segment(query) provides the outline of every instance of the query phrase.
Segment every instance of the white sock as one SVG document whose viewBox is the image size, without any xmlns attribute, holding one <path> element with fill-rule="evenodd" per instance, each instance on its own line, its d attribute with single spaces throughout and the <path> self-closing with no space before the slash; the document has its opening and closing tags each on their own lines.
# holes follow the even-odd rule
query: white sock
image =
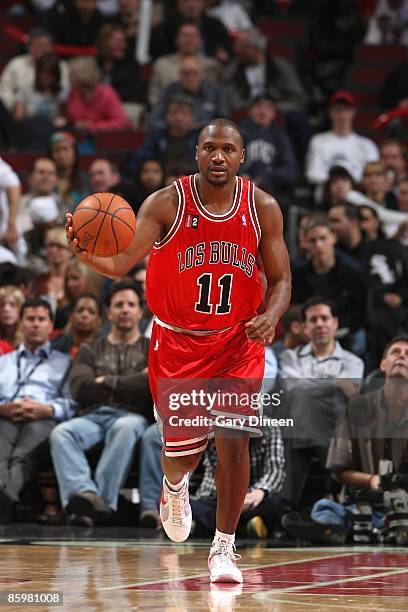
<svg viewBox="0 0 408 612">
<path fill-rule="evenodd" d="M 233 544 L 234 544 L 235 540 L 235 533 L 231 534 L 227 534 L 219 531 L 216 528 L 215 535 L 213 541 L 212 546 L 215 546 L 222 542 Z"/>
<path fill-rule="evenodd" d="M 179 492 L 182 488 L 184 484 L 185 480 L 185 478 L 184 476 L 180 482 L 176 484 L 170 483 L 166 477 L 165 478 L 165 484 L 168 489 L 173 492 Z"/>
</svg>

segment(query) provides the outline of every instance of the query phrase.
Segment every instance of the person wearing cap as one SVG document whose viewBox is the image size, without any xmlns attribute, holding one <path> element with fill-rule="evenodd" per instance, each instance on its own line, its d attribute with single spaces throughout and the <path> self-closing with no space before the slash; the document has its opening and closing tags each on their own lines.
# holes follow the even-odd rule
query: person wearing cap
<svg viewBox="0 0 408 612">
<path fill-rule="evenodd" d="M 356 101 L 353 95 L 347 91 L 338 91 L 331 96 L 329 104 L 329 114 L 332 126 L 331 130 L 314 135 L 309 144 L 306 159 L 306 177 L 310 184 L 321 186 L 329 177 L 330 168 L 335 165 L 345 167 L 357 183 L 361 181 L 366 162 L 379 160 L 379 150 L 373 141 L 354 132 L 353 124 L 356 113 Z"/>
<path fill-rule="evenodd" d="M 277 123 L 276 119 L 277 115 L 276 102 L 272 97 L 266 94 L 261 94 L 252 101 L 247 117 L 241 122 L 240 129 L 245 141 L 246 154 L 244 163 L 241 169 L 242 174 L 246 175 L 262 189 L 275 195 L 280 191 L 293 185 L 297 178 L 298 169 L 292 145 L 286 133 Z"/>
<path fill-rule="evenodd" d="M 20 93 L 28 87 L 33 87 L 35 79 L 35 65 L 38 59 L 47 53 L 52 51 L 53 36 L 50 31 L 43 28 L 36 28 L 30 31 L 28 39 L 28 53 L 12 58 L 6 65 L 1 73 L 0 80 L 0 99 L 9 112 L 13 112 L 15 106 L 19 98 Z M 68 89 L 68 68 L 66 62 L 60 60 L 59 65 L 61 73 L 61 85 L 63 90 Z"/>
</svg>

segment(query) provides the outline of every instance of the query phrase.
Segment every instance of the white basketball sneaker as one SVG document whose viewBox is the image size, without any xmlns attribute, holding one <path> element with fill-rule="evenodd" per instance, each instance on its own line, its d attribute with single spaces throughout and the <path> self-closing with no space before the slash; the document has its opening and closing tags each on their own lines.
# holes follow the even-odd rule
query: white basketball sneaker
<svg viewBox="0 0 408 612">
<path fill-rule="evenodd" d="M 190 534 L 192 519 L 192 514 L 189 502 L 188 477 L 186 474 L 183 479 L 183 484 L 180 490 L 176 492 L 169 489 L 163 477 L 163 483 L 162 496 L 160 502 L 160 515 L 163 527 L 166 533 L 171 540 L 175 542 L 182 542 L 186 540 Z"/>
<path fill-rule="evenodd" d="M 210 583 L 243 583 L 243 578 L 242 573 L 236 565 L 236 560 L 240 558 L 240 555 L 235 554 L 235 544 L 221 540 L 214 543 L 211 548 L 208 560 L 208 564 L 210 572 Z"/>
</svg>

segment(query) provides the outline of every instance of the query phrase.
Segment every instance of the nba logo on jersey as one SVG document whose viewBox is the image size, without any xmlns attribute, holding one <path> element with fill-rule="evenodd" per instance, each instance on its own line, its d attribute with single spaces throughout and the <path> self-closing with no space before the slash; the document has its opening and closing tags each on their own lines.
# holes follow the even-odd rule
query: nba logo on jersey
<svg viewBox="0 0 408 612">
<path fill-rule="evenodd" d="M 185 223 L 185 227 L 188 228 L 193 229 L 197 229 L 198 227 L 199 216 L 195 215 L 187 214 L 186 216 Z"/>
<path fill-rule="evenodd" d="M 245 214 L 242 214 L 242 224 L 243 226 L 247 226 L 246 218 Z"/>
</svg>

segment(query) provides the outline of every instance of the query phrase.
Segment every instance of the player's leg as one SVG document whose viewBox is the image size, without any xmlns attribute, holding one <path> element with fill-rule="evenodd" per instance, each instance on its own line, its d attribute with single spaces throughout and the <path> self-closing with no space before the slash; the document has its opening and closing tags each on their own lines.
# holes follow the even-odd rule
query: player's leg
<svg viewBox="0 0 408 612">
<path fill-rule="evenodd" d="M 181 542 L 187 539 L 191 529 L 192 515 L 189 499 L 189 488 L 188 473 L 193 471 L 198 465 L 201 456 L 201 452 L 178 457 L 166 456 L 164 448 L 162 451 L 161 461 L 164 474 L 162 495 L 160 503 L 160 515 L 163 527 L 170 539 L 177 542 Z"/>
<path fill-rule="evenodd" d="M 215 475 L 215 480 L 217 491 L 216 531 L 209 556 L 210 582 L 242 582 L 242 572 L 236 567 L 235 542 L 235 530 L 237 526 L 248 487 L 249 481 L 249 462 L 248 435 L 243 434 L 239 435 L 231 434 L 225 437 L 225 431 L 217 430 L 215 436 L 217 455 L 217 465 Z"/>
</svg>

